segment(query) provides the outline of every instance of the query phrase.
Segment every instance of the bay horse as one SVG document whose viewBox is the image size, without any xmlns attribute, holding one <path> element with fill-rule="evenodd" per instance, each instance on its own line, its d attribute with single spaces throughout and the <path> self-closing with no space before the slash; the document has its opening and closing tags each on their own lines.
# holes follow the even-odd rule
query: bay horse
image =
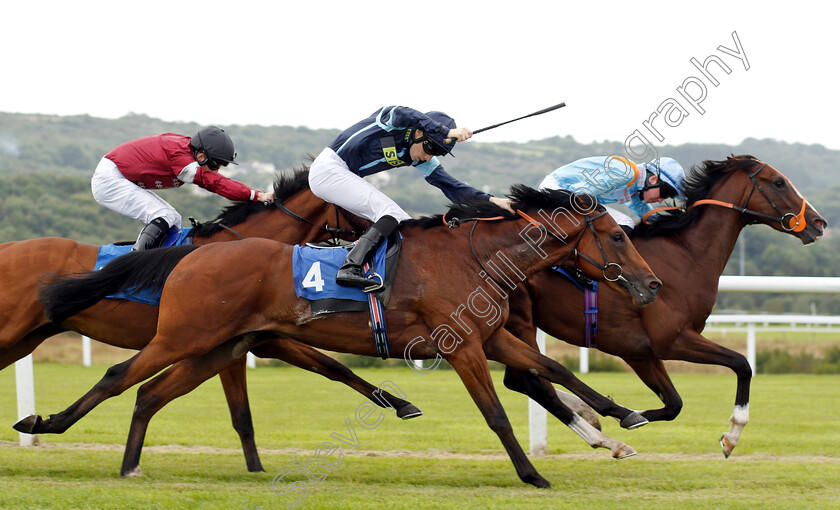
<svg viewBox="0 0 840 510">
<path fill-rule="evenodd" d="M 598 302 L 597 349 L 622 358 L 665 405 L 660 409 L 642 411 L 642 415 L 650 421 L 674 420 L 682 408 L 682 401 L 661 360 L 677 360 L 728 367 L 737 375 L 737 389 L 730 430 L 722 435 L 720 442 L 725 457 L 729 458 L 748 420 L 751 368 L 743 355 L 710 341 L 701 335 L 716 300 L 718 283 L 741 230 L 748 224 L 762 223 L 809 244 L 820 238 L 827 223 L 799 192 L 791 181 L 775 168 L 751 156 L 731 156 L 722 161 L 706 161 L 687 178 L 685 207 L 660 214 L 649 225 L 640 223 L 631 236 L 633 244 L 663 282 L 663 288 L 655 302 L 643 308 L 629 306 L 625 299 L 611 288 L 600 288 Z M 511 295 L 511 314 L 505 328 L 534 347 L 536 328 L 574 345 L 585 346 L 585 319 L 581 294 L 573 282 L 553 271 L 543 271 L 532 276 Z M 552 403 L 537 389 L 543 385 L 535 376 L 509 367 L 504 378 L 507 387 L 527 394 L 551 410 Z M 558 305 L 556 296 L 577 296 Z"/>
<path fill-rule="evenodd" d="M 57 325 L 48 320 L 38 299 L 39 284 L 50 275 L 93 270 L 99 246 L 63 238 L 50 237 L 0 244 L 0 346 L 0 370 L 29 354 L 44 340 L 63 331 L 73 330 L 104 343 L 119 347 L 138 350 L 146 346 L 155 333 L 158 307 L 130 301 L 106 299 L 89 309 Z M 274 182 L 275 204 L 241 203 L 230 205 L 213 220 L 195 228 L 193 242 L 197 245 L 234 240 L 243 237 L 262 237 L 291 243 L 322 240 L 332 237 L 354 237 L 366 228 L 364 221 L 318 198 L 309 189 L 306 168 L 291 173 L 278 175 Z M 358 377 L 337 361 L 306 345 L 287 341 L 269 341 L 252 351 L 259 357 L 278 359 L 345 384 L 381 405 L 383 399 L 398 411 L 396 415 L 405 419 L 422 414 L 415 406 L 386 392 L 376 392 L 377 388 Z M 263 471 L 256 448 L 246 388 L 245 358 L 219 372 L 234 427 L 240 437 L 248 471 Z"/>
<path fill-rule="evenodd" d="M 471 228 L 446 228 L 440 216 L 404 222 L 399 229 L 404 238 L 398 273 L 385 313 L 391 332 L 391 350 L 410 352 L 412 359 L 444 358 L 453 366 L 485 418 L 506 449 L 521 480 L 539 487 L 549 487 L 521 450 L 492 385 L 487 358 L 527 371 L 581 392 L 588 403 L 605 408 L 605 415 L 616 417 L 627 429 L 646 423 L 634 413 L 584 386 L 564 367 L 521 342 L 503 328 L 508 312 L 507 295 L 500 280 L 515 275 L 526 277 L 575 256 L 583 272 L 598 279 L 608 278 L 640 305 L 653 301 L 661 285 L 613 219 L 598 205 L 585 214 L 575 211 L 571 194 L 563 191 L 539 191 L 515 185 L 510 193 L 519 214 L 511 214 L 483 199 L 451 208 L 449 227 L 475 220 Z M 139 252 L 122 257 L 101 271 L 51 284 L 44 292 L 47 315 L 58 323 L 116 289 L 142 288 L 152 283 L 163 286 L 157 334 L 135 357 L 111 368 L 94 388 L 67 409 L 44 420 L 34 415 L 24 421 L 33 433 L 62 432 L 102 401 L 175 364 L 140 389 L 136 410 L 159 409 L 173 383 L 178 388 L 188 387 L 172 379 L 197 378 L 190 370 L 179 370 L 179 362 L 204 355 L 226 357 L 231 360 L 273 335 L 334 351 L 376 356 L 365 313 L 341 313 L 313 318 L 308 300 L 295 297 L 292 269 L 292 246 L 257 238 L 196 248 L 183 247 Z M 137 466 L 146 426 L 133 423 L 121 473 L 127 475 Z M 566 408 L 558 414 L 569 428 L 597 431 Z M 552 230 L 528 215 L 537 212 L 551 220 Z M 161 261 L 183 259 L 172 269 Z M 565 241 L 566 236 L 578 237 L 574 245 Z M 508 272 L 498 270 L 500 261 L 508 266 Z M 130 452 L 132 445 L 138 449 L 136 459 Z M 494 221 L 476 221 L 490 216 Z"/>
</svg>

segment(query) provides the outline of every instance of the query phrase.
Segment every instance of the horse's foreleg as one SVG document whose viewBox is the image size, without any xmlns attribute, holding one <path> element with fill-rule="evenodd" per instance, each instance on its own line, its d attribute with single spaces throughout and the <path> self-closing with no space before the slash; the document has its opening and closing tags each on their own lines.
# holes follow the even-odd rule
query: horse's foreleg
<svg viewBox="0 0 840 510">
<path fill-rule="evenodd" d="M 446 359 L 456 371 L 476 404 L 483 415 L 489 427 L 497 434 L 511 459 L 517 473 L 522 481 L 543 488 L 547 488 L 551 485 L 538 473 L 525 454 L 515 436 L 509 421 L 494 389 L 487 364 L 486 358 L 477 344 L 460 344 L 455 351 L 447 355 Z"/>
<path fill-rule="evenodd" d="M 524 291 L 524 286 L 519 286 L 512 292 L 510 300 L 510 314 L 505 327 L 512 335 L 535 349 L 539 349 L 536 339 L 537 329 L 533 321 L 533 304 L 531 300 L 531 292 Z M 599 431 L 602 425 L 593 409 L 578 397 L 555 388 L 556 397 L 565 405 Z M 541 379 L 527 372 L 506 367 L 505 378 L 505 384 L 509 389 L 532 396 L 528 391 L 536 384 L 540 384 Z M 554 409 L 556 405 L 554 400 L 544 403 L 532 397 L 536 401 L 547 410 L 556 416 Z"/>
<path fill-rule="evenodd" d="M 505 386 L 527 395 L 542 406 L 583 439 L 593 448 L 601 447 L 610 449 L 614 458 L 619 459 L 625 458 L 636 454 L 635 450 L 625 443 L 608 437 L 586 420 L 581 418 L 560 400 L 558 393 L 566 394 L 557 390 L 547 381 L 526 372 L 508 368 L 505 377 Z M 580 402 L 591 412 L 591 408 L 576 397 L 569 395 L 573 401 Z"/>
<path fill-rule="evenodd" d="M 722 435 L 720 442 L 724 456 L 728 458 L 736 446 L 742 432 L 749 420 L 749 393 L 752 370 L 746 358 L 742 355 L 708 340 L 698 333 L 692 330 L 684 330 L 670 347 L 666 357 L 657 355 L 665 359 L 674 359 L 706 364 L 712 364 L 724 366 L 730 368 L 737 375 L 737 388 L 734 409 L 729 421 L 731 425 L 730 430 Z"/>
<path fill-rule="evenodd" d="M 509 389 L 527 395 L 556 417 L 561 418 L 558 414 L 561 405 L 567 407 L 597 429 L 601 431 L 601 424 L 593 409 L 577 396 L 560 391 L 553 387 L 549 382 L 526 371 L 514 369 L 508 366 L 505 371 L 504 384 Z"/>
<path fill-rule="evenodd" d="M 275 339 L 261 345 L 252 351 L 256 355 L 263 358 L 275 358 L 323 376 L 346 385 L 360 393 L 382 408 L 392 408 L 396 410 L 396 415 L 403 419 L 409 419 L 422 415 L 422 411 L 412 404 L 372 385 L 355 374 L 345 366 L 332 358 L 305 344 L 296 341 L 283 339 Z"/>
<path fill-rule="evenodd" d="M 617 404 L 594 390 L 581 381 L 570 371 L 555 361 L 541 354 L 535 349 L 521 341 L 505 330 L 500 330 L 484 343 L 484 349 L 488 358 L 498 361 L 513 368 L 535 375 L 564 386 L 582 399 L 596 411 L 603 416 L 609 416 L 617 418 L 623 428 L 632 429 L 646 424 L 647 420 L 638 413 Z"/>
</svg>

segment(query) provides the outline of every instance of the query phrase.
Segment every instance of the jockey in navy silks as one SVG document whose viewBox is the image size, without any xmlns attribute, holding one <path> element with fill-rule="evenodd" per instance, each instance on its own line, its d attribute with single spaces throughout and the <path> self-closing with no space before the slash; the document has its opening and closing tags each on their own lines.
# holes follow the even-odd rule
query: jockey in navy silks
<svg viewBox="0 0 840 510">
<path fill-rule="evenodd" d="M 440 189 L 449 200 L 455 203 L 468 196 L 483 197 L 512 212 L 509 199 L 494 197 L 457 180 L 445 171 L 438 158 L 450 153 L 457 141 L 465 141 L 473 135 L 470 129 L 457 127 L 455 121 L 445 113 L 434 111 L 425 114 L 411 108 L 399 106 L 386 106 L 343 132 L 317 156 L 310 168 L 309 177 L 310 188 L 315 195 L 354 214 L 374 222 L 352 248 L 338 272 L 336 280 L 340 285 L 364 288 L 370 286 L 370 280 L 364 276 L 362 267 L 378 247 L 396 228 L 400 222 L 411 218 L 403 209 L 362 177 L 399 167 L 413 166 L 424 175 L 426 181 Z"/>
</svg>

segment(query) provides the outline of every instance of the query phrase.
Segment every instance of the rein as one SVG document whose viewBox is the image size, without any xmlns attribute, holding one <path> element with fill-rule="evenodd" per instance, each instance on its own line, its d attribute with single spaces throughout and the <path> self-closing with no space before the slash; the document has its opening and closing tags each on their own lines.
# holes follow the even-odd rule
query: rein
<svg viewBox="0 0 840 510">
<path fill-rule="evenodd" d="M 280 201 L 275 201 L 274 205 L 293 219 L 323 229 L 335 238 L 336 237 L 343 235 L 354 237 L 360 237 L 356 232 L 338 228 L 331 227 L 327 224 L 323 226 L 318 225 L 311 221 L 295 213 L 287 208 Z M 340 219 L 338 206 L 334 205 L 336 216 L 336 224 L 340 226 Z"/>
<path fill-rule="evenodd" d="M 570 245 L 562 238 L 547 228 L 540 222 L 520 210 L 516 210 L 517 214 L 531 224 L 537 226 L 540 230 L 571 249 L 570 251 L 557 266 L 562 266 L 573 253 L 575 257 L 575 271 L 580 273 L 577 263 L 577 258 L 582 258 L 597 268 L 601 270 L 605 280 L 613 282 L 620 281 L 631 283 L 623 277 L 623 269 L 618 263 L 608 262 L 602 245 L 594 227 L 593 222 L 608 213 L 605 211 L 593 217 L 587 215 L 584 218 L 587 228 L 583 229 L 574 244 Z M 444 224 L 449 228 L 457 228 L 464 222 L 471 221 L 475 222 L 470 231 L 469 237 L 470 247 L 473 255 L 481 268 L 498 286 L 503 286 L 483 265 L 476 252 L 473 241 L 473 235 L 479 221 L 489 221 L 502 220 L 505 216 L 500 216 L 485 218 L 470 218 L 462 220 L 457 218 L 447 221 L 446 217 L 448 210 L 442 218 Z M 577 248 L 587 230 L 591 231 L 604 261 L 603 265 L 582 253 Z M 618 274 L 615 278 L 610 278 L 606 272 L 612 267 L 617 268 Z"/>
<path fill-rule="evenodd" d="M 798 215 L 791 212 L 784 213 L 780 210 L 758 182 L 756 177 L 768 164 L 761 161 L 761 165 L 756 171 L 748 174 L 753 186 L 742 207 L 737 206 L 731 203 L 710 199 L 700 199 L 684 209 L 687 211 L 698 205 L 715 205 L 735 210 L 741 213 L 779 223 L 782 229 L 789 232 L 800 232 L 806 228 L 807 224 L 804 216 L 807 205 L 806 199 L 802 198 L 802 205 Z M 775 217 L 756 211 L 751 210 L 746 207 L 756 189 L 760 192 L 779 216 Z M 642 221 L 646 223 L 650 216 L 659 212 L 670 210 L 678 210 L 683 208 L 676 206 L 667 206 L 653 209 L 643 216 Z"/>
</svg>

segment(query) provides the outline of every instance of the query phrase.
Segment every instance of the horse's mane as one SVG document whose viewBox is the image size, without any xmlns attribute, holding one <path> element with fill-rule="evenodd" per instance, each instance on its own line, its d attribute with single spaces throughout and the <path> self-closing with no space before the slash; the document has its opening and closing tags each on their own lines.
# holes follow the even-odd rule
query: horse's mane
<svg viewBox="0 0 840 510">
<path fill-rule="evenodd" d="M 512 199 L 515 208 L 523 211 L 535 209 L 542 209 L 551 211 L 558 208 L 563 208 L 570 211 L 582 209 L 587 210 L 592 209 L 592 205 L 596 205 L 596 210 L 604 210 L 600 204 L 594 204 L 594 198 L 587 195 L 575 195 L 569 191 L 561 190 L 535 189 L 519 183 L 511 187 L 508 197 Z M 449 210 L 445 215 L 447 221 L 457 218 L 461 219 L 501 217 L 505 220 L 521 219 L 519 215 L 510 212 L 481 197 L 466 197 L 458 203 L 449 204 Z M 415 226 L 426 229 L 445 225 L 442 214 L 439 214 L 406 221 L 400 225 L 407 226 Z M 577 205 L 573 206 L 573 200 Z"/>
<path fill-rule="evenodd" d="M 686 177 L 684 192 L 686 199 L 684 208 L 670 211 L 664 211 L 653 216 L 649 223 L 640 223 L 634 230 L 632 236 L 648 238 L 666 235 L 680 231 L 688 226 L 695 220 L 699 210 L 690 206 L 699 200 L 707 198 L 712 188 L 721 180 L 733 171 L 751 168 L 757 164 L 758 160 L 749 155 L 733 155 L 722 161 L 706 160 L 700 165 L 693 166 Z"/>
<path fill-rule="evenodd" d="M 237 225 L 245 221 L 249 216 L 265 210 L 273 205 L 267 205 L 257 202 L 240 202 L 227 206 L 212 220 L 201 224 L 194 229 L 194 235 L 200 237 L 208 237 L 223 230 L 222 224 L 229 227 Z M 309 169 L 305 164 L 301 168 L 295 168 L 291 174 L 284 173 L 275 175 L 274 185 L 275 201 L 282 202 L 301 191 L 309 188 L 308 177 Z"/>
</svg>

